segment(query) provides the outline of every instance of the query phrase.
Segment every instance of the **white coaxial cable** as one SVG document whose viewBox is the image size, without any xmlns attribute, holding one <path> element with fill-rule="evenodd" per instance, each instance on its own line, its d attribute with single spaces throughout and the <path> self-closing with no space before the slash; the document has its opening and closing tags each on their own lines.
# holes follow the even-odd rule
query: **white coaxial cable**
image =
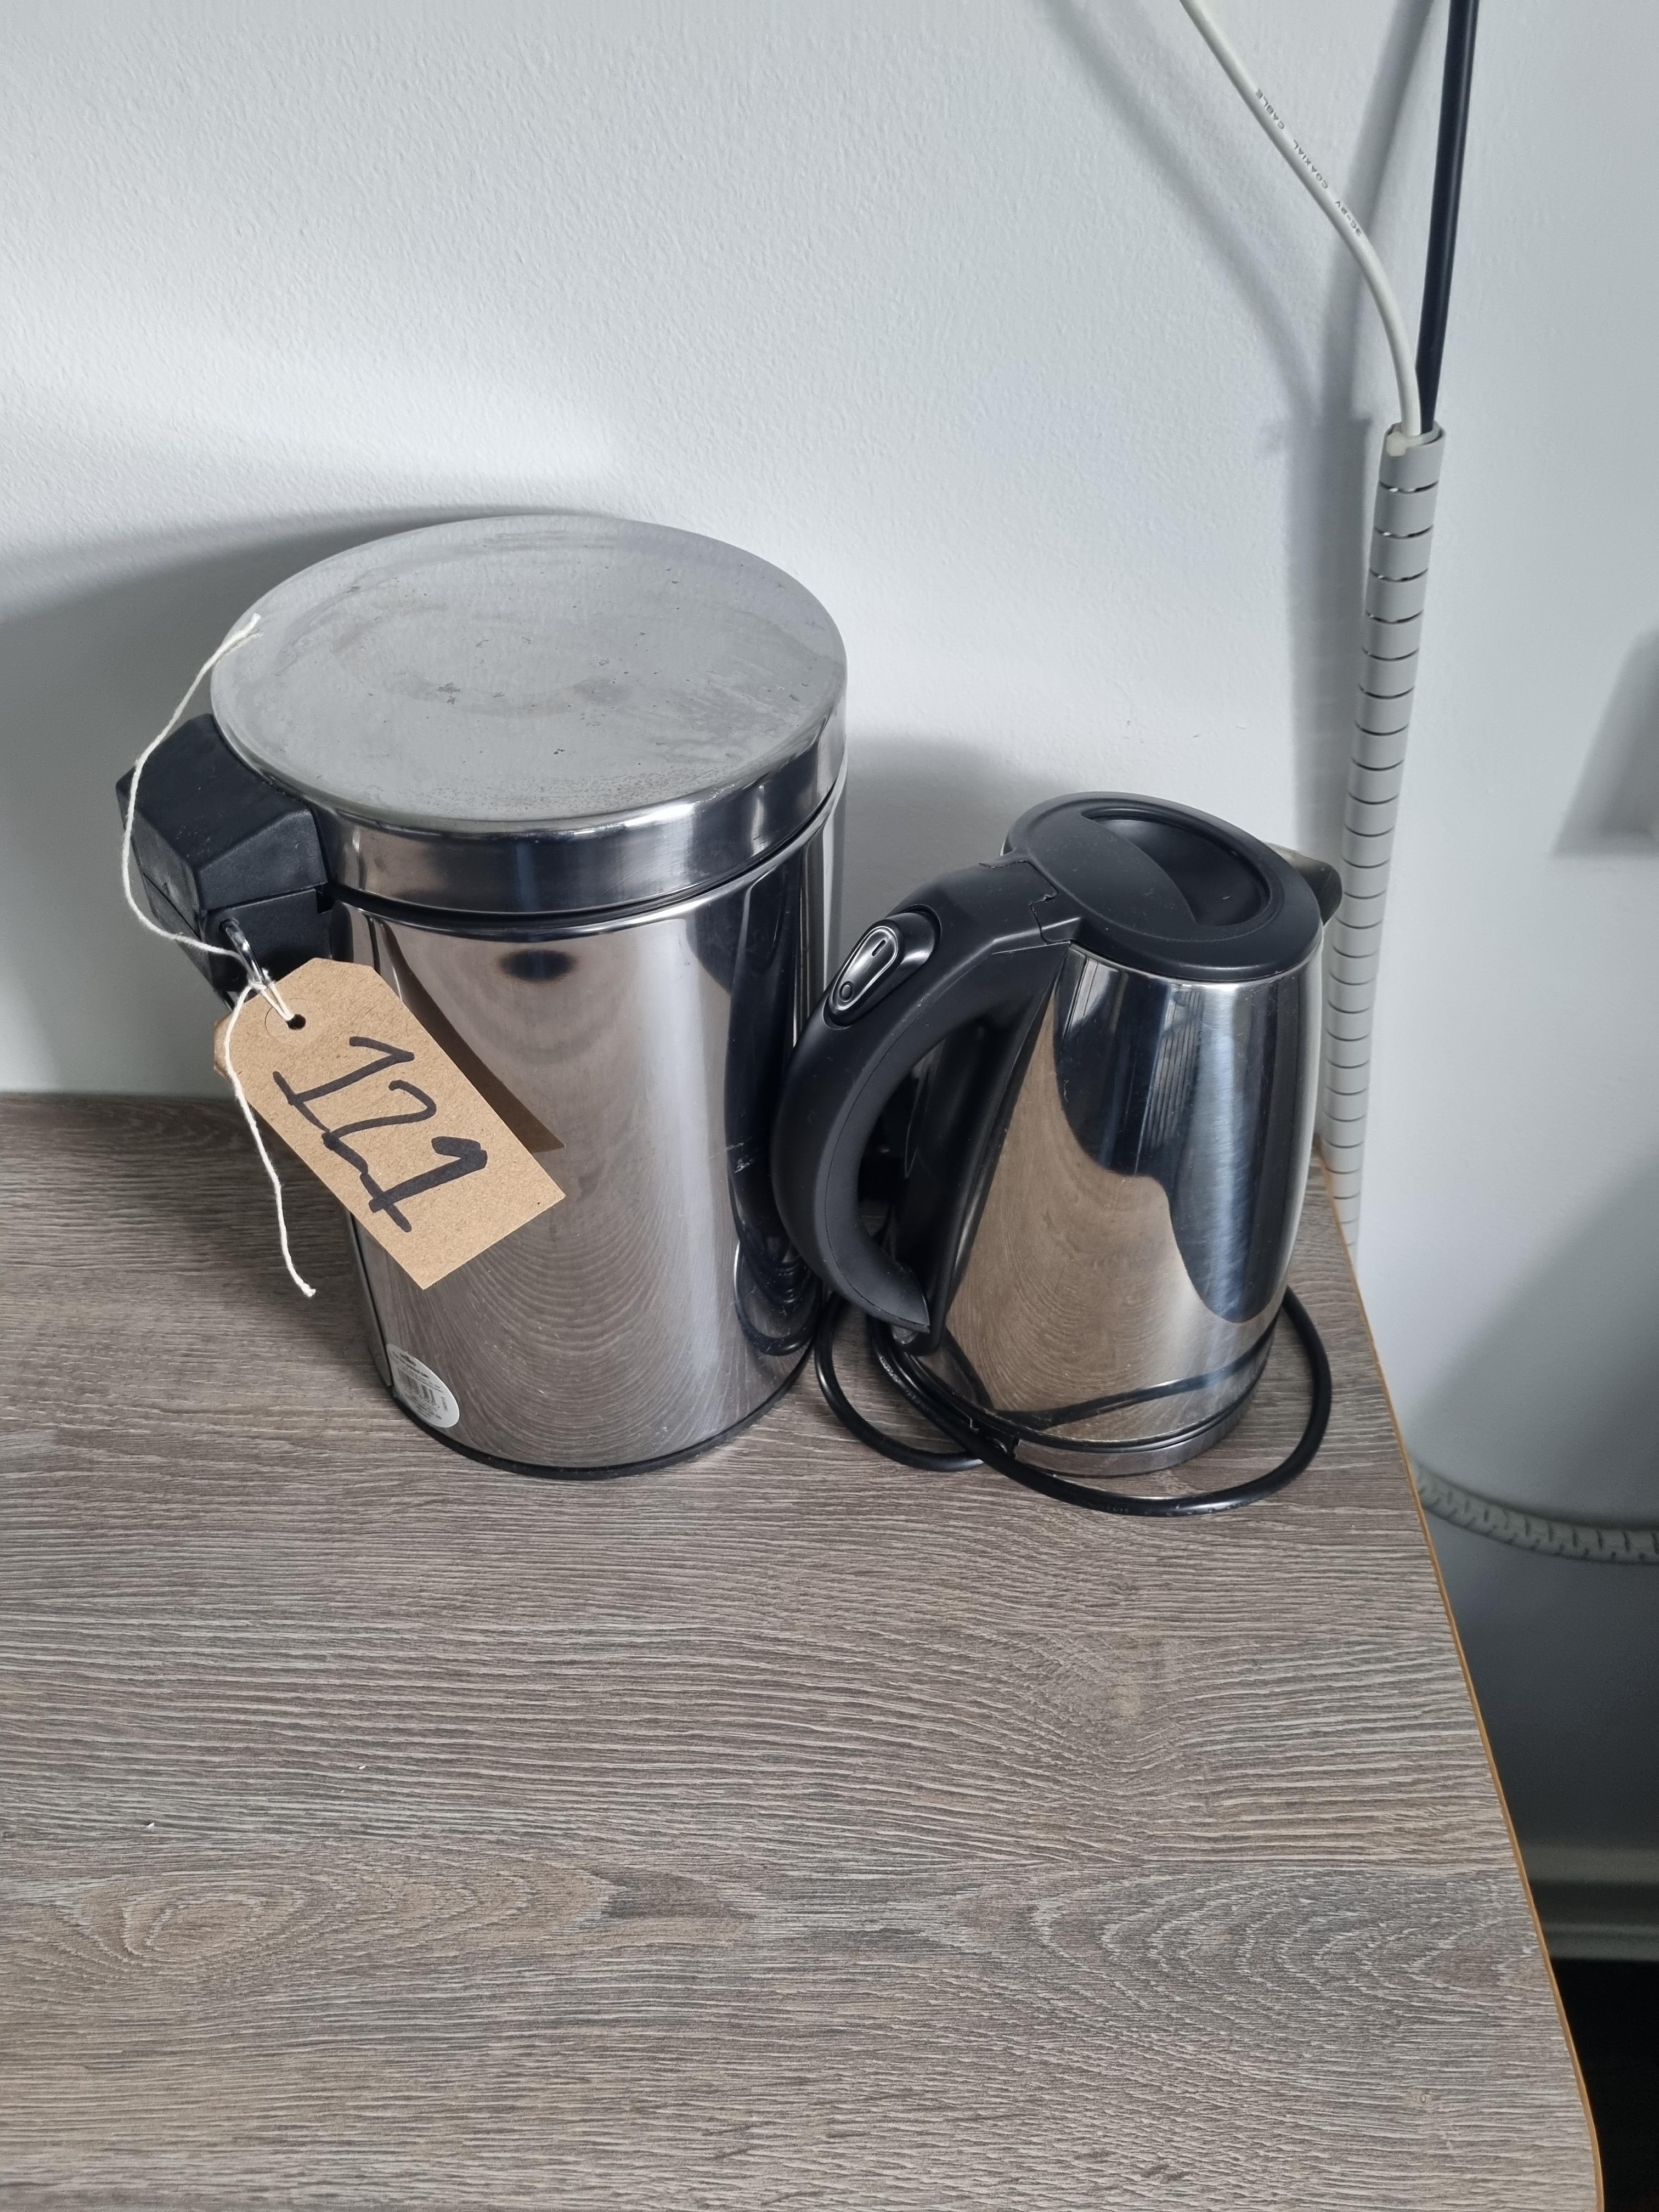
<svg viewBox="0 0 1659 2212">
<path fill-rule="evenodd" d="M 1354 740 L 1350 761 L 1340 850 L 1344 897 L 1325 947 L 1323 1045 L 1318 1127 L 1338 1216 L 1351 1247 L 1357 1243 L 1381 935 L 1414 687 L 1435 505 L 1444 442 L 1438 427 L 1423 433 L 1419 383 L 1405 324 L 1387 274 L 1359 223 L 1286 125 L 1200 0 L 1180 3 L 1270 139 L 1323 212 L 1359 268 L 1384 325 L 1397 380 L 1401 419 L 1384 441 L 1368 558 Z"/>
<path fill-rule="evenodd" d="M 1360 223 L 1299 142 L 1201 0 L 1180 0 L 1183 9 L 1271 141 L 1326 216 L 1360 270 L 1384 326 L 1398 386 L 1401 430 L 1407 439 L 1415 439 L 1422 434 L 1418 382 L 1410 338 L 1389 276 Z"/>
</svg>

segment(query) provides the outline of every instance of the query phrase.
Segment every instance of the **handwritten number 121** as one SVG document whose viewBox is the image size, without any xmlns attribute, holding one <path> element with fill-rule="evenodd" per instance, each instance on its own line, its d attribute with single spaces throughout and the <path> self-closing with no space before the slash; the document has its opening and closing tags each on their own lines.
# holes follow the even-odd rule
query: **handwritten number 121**
<svg viewBox="0 0 1659 2212">
<path fill-rule="evenodd" d="M 368 1036 L 353 1036 L 348 1040 L 351 1047 L 381 1055 L 349 1073 L 304 1091 L 296 1091 L 281 1073 L 273 1071 L 273 1080 L 290 1105 L 319 1131 L 325 1148 L 354 1168 L 369 1197 L 371 1212 L 384 1212 L 401 1231 L 409 1231 L 411 1224 L 401 1209 L 401 1201 L 484 1169 L 489 1160 L 485 1148 L 471 1138 L 438 1136 L 430 1139 L 431 1150 L 445 1163 L 386 1189 L 379 1184 L 364 1158 L 347 1140 L 374 1129 L 424 1122 L 436 1115 L 435 1102 L 411 1083 L 400 1078 L 390 1081 L 386 1088 L 417 1102 L 414 1111 L 365 1118 L 332 1128 L 312 1109 L 315 1102 L 345 1091 L 391 1068 L 412 1062 L 416 1054 Z"/>
</svg>

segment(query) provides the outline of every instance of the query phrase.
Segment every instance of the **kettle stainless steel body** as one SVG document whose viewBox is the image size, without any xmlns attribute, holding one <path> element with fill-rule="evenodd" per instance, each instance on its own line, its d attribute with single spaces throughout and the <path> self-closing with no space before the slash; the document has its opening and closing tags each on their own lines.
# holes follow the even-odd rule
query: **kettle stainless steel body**
<svg viewBox="0 0 1659 2212">
<path fill-rule="evenodd" d="M 424 1291 L 352 1225 L 376 1358 L 387 1385 L 417 1419 L 472 1455 L 544 1472 L 622 1471 L 699 1450 L 751 1418 L 790 1381 L 808 1348 L 822 1293 L 784 1234 L 770 1192 L 769 1138 L 786 1061 L 823 984 L 836 927 L 845 653 L 829 615 L 793 579 L 730 545 L 642 524 L 560 514 L 447 524 L 360 546 L 289 579 L 258 603 L 259 627 L 214 673 L 212 709 L 161 747 L 140 784 L 133 847 L 157 918 L 216 945 L 240 940 L 276 975 L 319 954 L 372 964 L 562 1187 L 565 1200 Z M 242 981 L 231 961 L 201 960 L 222 989 Z"/>
<path fill-rule="evenodd" d="M 1024 1459 L 1074 1476 L 1132 1474 L 1179 1463 L 1218 1441 L 1241 1416 L 1266 1361 L 1296 1236 L 1310 1145 L 1319 1039 L 1318 955 L 1323 924 L 1340 892 L 1334 871 L 1286 855 L 1194 810 L 1118 794 L 1056 801 L 1022 817 L 1001 860 L 927 885 L 859 940 L 802 1039 L 786 1080 L 774 1141 L 774 1181 L 786 1227 L 832 1287 L 890 1325 L 949 1395 L 994 1414 Z M 921 1066 L 903 1144 L 902 1187 L 879 1246 L 860 1219 L 859 1159 L 889 1100 Z"/>
</svg>

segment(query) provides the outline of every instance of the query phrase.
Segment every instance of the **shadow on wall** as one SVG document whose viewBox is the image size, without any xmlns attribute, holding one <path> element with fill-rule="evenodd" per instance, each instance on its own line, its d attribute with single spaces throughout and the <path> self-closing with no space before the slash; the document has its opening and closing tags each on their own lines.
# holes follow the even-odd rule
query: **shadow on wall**
<svg viewBox="0 0 1659 2212">
<path fill-rule="evenodd" d="M 129 1070 L 125 1087 L 143 1092 L 221 1094 L 208 1059 L 217 1003 L 176 951 L 143 935 L 121 903 L 118 872 L 119 823 L 114 782 L 173 709 L 182 685 L 240 613 L 285 576 L 351 544 L 477 509 L 322 518 L 258 540 L 185 552 L 175 544 L 109 547 L 104 566 L 137 571 L 0 619 L 0 659 L 7 676 L 0 710 L 0 925 L 5 933 L 0 988 L 12 1002 L 11 1027 L 26 1039 L 15 1060 L 0 1064 L 0 1088 L 103 1089 L 110 1065 Z"/>
<path fill-rule="evenodd" d="M 1412 1448 L 1427 1467 L 1501 1502 L 1566 1517 L 1659 1520 L 1659 1154 L 1610 1192 L 1497 1313 L 1413 1423 Z M 1607 1570 L 1649 1577 L 1659 1598 L 1659 1571 Z"/>
<path fill-rule="evenodd" d="M 1632 1878 L 1620 1855 L 1641 1854 L 1649 1887 L 1659 1880 L 1659 1765 L 1650 1755 L 1654 1679 L 1659 1665 L 1659 1567 L 1577 1561 L 1523 1550 L 1435 1519 L 1429 1522 L 1504 1789 L 1532 1872 L 1593 1886 Z M 1637 1522 L 1659 1521 L 1659 1154 L 1613 1189 L 1495 1316 L 1413 1425 L 1412 1449 L 1424 1464 L 1491 1498 L 1560 1517 Z"/>
<path fill-rule="evenodd" d="M 1659 1568 L 1579 1561 L 1525 1551 L 1436 1519 L 1429 1524 L 1507 1802 L 1533 1877 L 1586 1884 L 1639 1882 L 1650 1891 L 1659 1881 L 1659 1764 L 1651 1757 L 1654 1674 L 1659 1655 L 1659 1613 L 1654 1600 Z"/>
<path fill-rule="evenodd" d="M 1139 20 L 1127 4 L 1114 9 L 1109 25 L 1086 14 L 1077 0 L 1036 0 L 1116 125 L 1133 138 L 1228 278 L 1265 343 L 1285 389 L 1290 412 L 1287 522 L 1297 843 L 1306 851 L 1334 860 L 1338 850 L 1353 719 L 1361 599 L 1381 426 L 1355 413 L 1361 347 L 1383 347 L 1360 276 L 1348 254 L 1336 252 L 1316 368 L 1310 358 L 1311 337 L 1291 323 L 1278 283 L 1265 269 L 1248 229 L 1193 158 L 1191 87 L 1171 75 L 1154 42 L 1142 33 L 1130 53 L 1123 33 Z M 1396 0 L 1342 191 L 1364 223 L 1370 222 L 1378 202 L 1431 17 L 1432 0 Z M 1286 178 L 1285 220 L 1322 228 L 1323 220 Z M 1240 158 L 1277 161 L 1239 107 Z M 1408 296 L 1416 270 L 1401 269 L 1397 289 Z M 1194 67 L 1214 69 L 1194 35 Z"/>
<path fill-rule="evenodd" d="M 866 925 L 901 904 L 912 891 L 939 875 L 999 856 L 1009 828 L 1027 807 L 1054 794 L 1051 782 L 1021 774 L 1015 765 L 942 740 L 892 736 L 878 738 L 861 734 L 851 740 L 843 825 L 844 875 L 842 903 L 842 951 L 848 948 Z"/>
<path fill-rule="evenodd" d="M 1601 722 L 1586 767 L 1556 848 L 1562 854 L 1659 854 L 1659 630 L 1641 637 L 1627 655 Z"/>
</svg>

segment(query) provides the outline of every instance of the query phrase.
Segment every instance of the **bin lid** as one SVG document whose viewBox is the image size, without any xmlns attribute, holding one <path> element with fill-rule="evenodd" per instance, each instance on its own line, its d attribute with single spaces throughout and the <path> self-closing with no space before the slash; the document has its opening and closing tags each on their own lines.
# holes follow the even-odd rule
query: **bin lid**
<svg viewBox="0 0 1659 2212">
<path fill-rule="evenodd" d="M 737 875 L 802 830 L 832 793 L 842 763 L 845 651 L 834 623 L 805 587 L 769 563 L 717 540 L 654 526 L 577 514 L 540 514 L 445 523 L 358 545 L 290 577 L 258 602 L 258 628 L 213 672 L 211 708 L 228 742 L 252 767 L 311 805 L 334 883 L 392 905 L 459 914 L 585 914 L 668 900 Z"/>
</svg>

